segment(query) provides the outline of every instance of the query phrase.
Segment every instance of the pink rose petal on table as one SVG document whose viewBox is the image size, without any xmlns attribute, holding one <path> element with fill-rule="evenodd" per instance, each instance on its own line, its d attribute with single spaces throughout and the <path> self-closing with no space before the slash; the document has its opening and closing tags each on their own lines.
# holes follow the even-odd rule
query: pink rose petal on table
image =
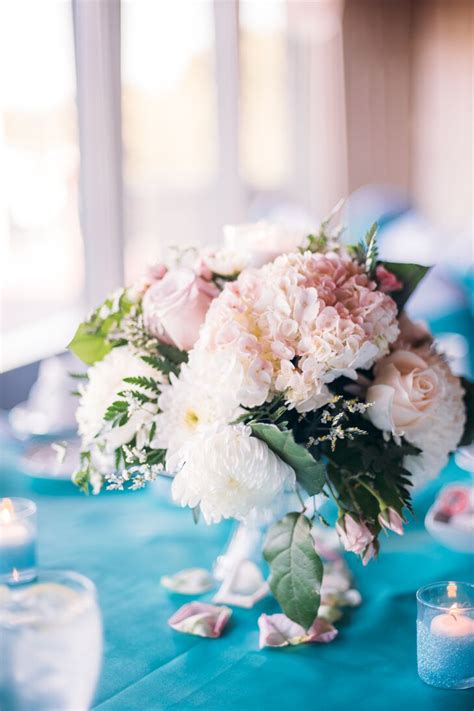
<svg viewBox="0 0 474 711">
<path fill-rule="evenodd" d="M 205 569 L 199 568 L 189 568 L 178 572 L 173 575 L 167 576 L 162 576 L 160 581 L 162 586 L 174 592 L 186 595 L 198 595 L 208 591 L 215 586 L 215 582 L 210 572 Z"/>
<path fill-rule="evenodd" d="M 292 645 L 292 646 L 311 642 L 328 643 L 334 639 L 338 633 L 336 629 L 326 620 L 321 618 L 317 618 L 310 628 L 306 631 L 302 626 L 294 622 L 281 612 L 277 614 L 271 615 L 262 614 L 259 618 L 258 623 L 260 632 L 259 641 L 259 645 L 261 649 L 265 647 L 281 647 Z"/>
<path fill-rule="evenodd" d="M 176 611 L 172 617 L 168 620 L 168 624 L 175 630 L 181 632 L 209 638 L 219 638 L 232 613 L 230 608 L 195 601 L 184 605 Z"/>
</svg>

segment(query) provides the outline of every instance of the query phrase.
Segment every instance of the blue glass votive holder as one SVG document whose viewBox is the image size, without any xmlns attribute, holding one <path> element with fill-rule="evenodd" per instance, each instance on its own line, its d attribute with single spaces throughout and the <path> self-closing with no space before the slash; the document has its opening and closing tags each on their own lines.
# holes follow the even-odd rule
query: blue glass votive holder
<svg viewBox="0 0 474 711">
<path fill-rule="evenodd" d="M 425 586 L 417 591 L 417 648 L 418 674 L 425 683 L 438 688 L 459 689 L 466 689 L 474 686 L 474 585 L 462 582 L 440 582 Z"/>
<path fill-rule="evenodd" d="M 36 576 L 36 540 L 37 536 L 36 523 L 36 506 L 33 501 L 22 498 L 1 498 L 0 503 L 0 584 L 14 585 L 32 581 Z"/>
</svg>

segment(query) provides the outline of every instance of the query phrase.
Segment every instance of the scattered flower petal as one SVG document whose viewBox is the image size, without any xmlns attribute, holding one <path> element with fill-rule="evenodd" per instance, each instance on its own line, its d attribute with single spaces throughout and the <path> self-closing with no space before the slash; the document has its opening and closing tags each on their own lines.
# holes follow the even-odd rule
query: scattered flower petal
<svg viewBox="0 0 474 711">
<path fill-rule="evenodd" d="M 312 642 L 327 643 L 333 640 L 338 634 L 337 630 L 325 619 L 318 617 L 313 624 L 307 631 L 301 626 L 289 619 L 286 615 L 279 613 L 280 614 L 269 615 L 263 614 L 259 617 L 258 622 L 260 632 L 259 643 L 260 648 L 269 647 L 282 647 L 290 645 L 297 645 Z"/>
<path fill-rule="evenodd" d="M 214 580 L 210 573 L 206 569 L 200 568 L 190 568 L 178 572 L 170 576 L 163 576 L 160 581 L 163 587 L 178 593 L 186 595 L 194 595 L 201 594 L 210 590 L 215 586 Z"/>
<path fill-rule="evenodd" d="M 168 624 L 176 631 L 208 638 L 219 638 L 229 619 L 232 613 L 231 609 L 227 607 L 222 607 L 194 601 L 184 605 L 168 620 Z"/>
</svg>

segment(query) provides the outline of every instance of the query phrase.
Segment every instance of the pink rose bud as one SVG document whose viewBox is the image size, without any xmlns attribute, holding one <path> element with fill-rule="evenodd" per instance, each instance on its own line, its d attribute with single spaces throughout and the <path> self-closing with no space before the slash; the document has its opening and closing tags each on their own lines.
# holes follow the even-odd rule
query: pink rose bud
<svg viewBox="0 0 474 711">
<path fill-rule="evenodd" d="M 379 286 L 380 290 L 385 293 L 389 293 L 401 290 L 404 286 L 402 282 L 398 280 L 395 274 L 386 269 L 383 265 L 378 265 L 375 272 L 377 281 Z"/>
<path fill-rule="evenodd" d="M 198 337 L 200 328 L 205 319 L 209 307 L 213 299 L 219 292 L 216 287 L 198 276 L 192 269 L 182 267 L 170 270 L 164 275 L 162 279 L 152 284 L 143 297 L 143 315 L 145 327 L 149 333 L 165 343 L 175 346 L 183 350 L 191 350 Z"/>
<path fill-rule="evenodd" d="M 387 508 L 379 513 L 378 520 L 382 528 L 393 531 L 399 535 L 404 535 L 403 524 L 403 520 L 401 516 L 392 508 Z"/>
<path fill-rule="evenodd" d="M 363 565 L 366 566 L 370 560 L 376 556 L 377 552 L 377 548 L 375 544 L 374 543 L 370 543 L 367 547 L 364 553 L 363 552 L 362 561 Z"/>
<path fill-rule="evenodd" d="M 374 540 L 374 536 L 365 523 L 361 521 L 357 521 L 349 514 L 345 514 L 343 518 L 338 521 L 336 525 L 336 529 L 342 544 L 346 550 L 361 555 L 370 543 Z"/>
</svg>

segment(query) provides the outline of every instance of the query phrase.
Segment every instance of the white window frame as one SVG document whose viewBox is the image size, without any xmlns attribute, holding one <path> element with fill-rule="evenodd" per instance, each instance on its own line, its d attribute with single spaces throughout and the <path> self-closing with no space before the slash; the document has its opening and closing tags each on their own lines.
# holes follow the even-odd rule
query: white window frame
<svg viewBox="0 0 474 711">
<path fill-rule="evenodd" d="M 72 0 L 74 25 L 80 157 L 80 217 L 85 251 L 85 304 L 89 309 L 94 307 L 110 292 L 122 285 L 124 277 L 123 253 L 124 243 L 123 210 L 121 105 L 120 2 L 116 0 Z"/>
<path fill-rule="evenodd" d="M 14 331 L 4 339 L 0 361 L 0 373 L 63 351 L 72 336 L 77 323 L 110 292 L 124 283 L 124 230 L 121 111 L 121 0 L 71 0 L 74 33 L 80 158 L 80 181 L 79 212 L 84 248 L 85 284 L 83 302 L 75 309 L 59 311 L 47 318 Z M 217 98 L 218 152 L 219 159 L 216 192 L 217 218 L 220 224 L 243 221 L 245 214 L 245 190 L 239 168 L 239 0 L 213 0 L 215 36 L 215 74 Z"/>
</svg>

